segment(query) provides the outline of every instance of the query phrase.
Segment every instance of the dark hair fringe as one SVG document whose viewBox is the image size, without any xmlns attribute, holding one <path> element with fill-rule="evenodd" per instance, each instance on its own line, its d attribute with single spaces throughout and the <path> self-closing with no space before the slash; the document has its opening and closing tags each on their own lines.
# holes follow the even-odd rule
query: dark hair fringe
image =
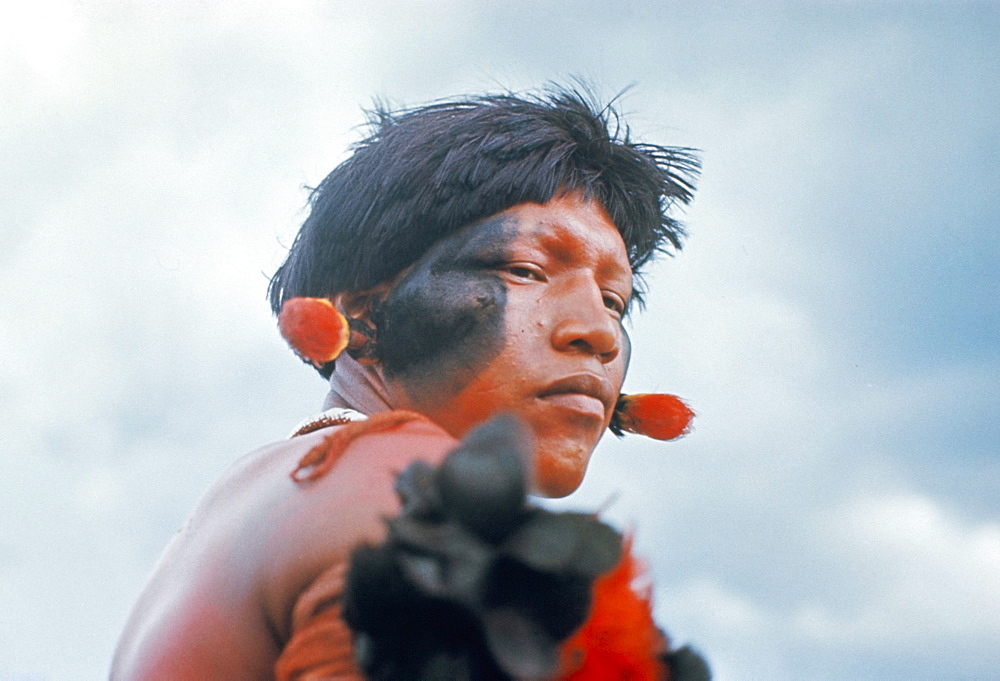
<svg viewBox="0 0 1000 681">
<path fill-rule="evenodd" d="M 285 300 L 298 296 L 328 297 L 338 292 L 365 290 L 391 278 L 417 260 L 436 241 L 463 227 L 522 203 L 545 203 L 561 192 L 580 191 L 603 206 L 621 233 L 636 281 L 633 299 L 642 304 L 641 268 L 657 253 L 679 250 L 686 231 L 669 213 L 679 204 L 689 204 L 701 165 L 696 150 L 634 142 L 612 105 L 600 106 L 589 90 L 553 86 L 536 95 L 494 94 L 393 111 L 378 102 L 368 114 L 369 135 L 353 147 L 353 154 L 336 168 L 310 193 L 310 212 L 283 263 L 272 278 L 267 293 L 275 315 Z"/>
</svg>

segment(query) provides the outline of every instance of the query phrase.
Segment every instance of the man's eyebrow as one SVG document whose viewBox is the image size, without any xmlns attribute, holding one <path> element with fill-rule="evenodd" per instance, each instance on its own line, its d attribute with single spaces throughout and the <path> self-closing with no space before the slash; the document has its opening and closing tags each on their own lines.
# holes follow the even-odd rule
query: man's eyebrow
<svg viewBox="0 0 1000 681">
<path fill-rule="evenodd" d="M 611 278 L 621 278 L 629 287 L 631 292 L 633 273 L 631 266 L 626 257 L 624 261 L 614 256 L 611 252 L 594 248 L 591 241 L 580 237 L 567 228 L 556 222 L 538 223 L 535 230 L 540 244 L 547 249 L 558 259 L 562 261 L 571 261 L 583 251 L 590 250 L 595 258 L 599 258 L 598 271 L 601 275 Z"/>
<path fill-rule="evenodd" d="M 629 287 L 631 288 L 634 275 L 631 265 L 626 258 L 624 261 L 615 257 L 608 257 L 600 267 L 601 273 L 611 277 L 620 277 L 623 281 L 627 281 Z"/>
</svg>

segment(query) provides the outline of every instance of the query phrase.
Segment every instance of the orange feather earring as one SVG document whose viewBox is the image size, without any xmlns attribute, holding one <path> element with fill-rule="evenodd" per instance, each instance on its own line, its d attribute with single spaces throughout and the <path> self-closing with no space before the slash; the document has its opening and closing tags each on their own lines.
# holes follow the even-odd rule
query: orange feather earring
<svg viewBox="0 0 1000 681">
<path fill-rule="evenodd" d="M 279 314 L 278 323 L 280 333 L 296 354 L 304 361 L 318 368 L 337 358 L 350 342 L 350 329 L 346 317 L 338 311 L 331 301 L 325 298 L 295 297 L 285 301 Z"/>
<path fill-rule="evenodd" d="M 638 394 L 632 395 L 620 394 L 609 428 L 612 432 L 619 436 L 626 432 L 643 435 L 658 440 L 673 440 L 681 437 L 689 432 L 694 413 L 686 403 L 677 396 L 666 394 Z"/>
</svg>

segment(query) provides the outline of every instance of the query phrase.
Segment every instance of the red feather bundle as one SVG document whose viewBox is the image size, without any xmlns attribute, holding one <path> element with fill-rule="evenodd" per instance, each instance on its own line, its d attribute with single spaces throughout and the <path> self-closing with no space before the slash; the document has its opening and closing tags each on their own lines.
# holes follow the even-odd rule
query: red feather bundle
<svg viewBox="0 0 1000 681">
<path fill-rule="evenodd" d="M 644 568 L 631 552 L 631 542 L 626 541 L 621 561 L 612 571 L 601 577 L 594 583 L 592 608 L 588 619 L 580 629 L 562 645 L 562 672 L 557 681 L 667 681 L 665 665 L 660 657 L 667 649 L 667 641 L 652 619 L 650 587 L 639 588 L 636 583 L 643 576 Z"/>
<path fill-rule="evenodd" d="M 673 440 L 688 433 L 694 413 L 686 403 L 676 396 L 667 394 L 641 394 L 627 395 L 623 394 L 619 397 L 615 410 L 615 417 L 612 423 L 622 431 L 642 435 L 659 440 Z"/>
<path fill-rule="evenodd" d="M 280 333 L 298 356 L 317 367 L 321 366 L 333 360 L 347 347 L 350 337 L 350 332 L 347 320 L 334 306 L 330 300 L 323 298 L 297 297 L 285 300 L 280 312 L 278 322 Z"/>
</svg>

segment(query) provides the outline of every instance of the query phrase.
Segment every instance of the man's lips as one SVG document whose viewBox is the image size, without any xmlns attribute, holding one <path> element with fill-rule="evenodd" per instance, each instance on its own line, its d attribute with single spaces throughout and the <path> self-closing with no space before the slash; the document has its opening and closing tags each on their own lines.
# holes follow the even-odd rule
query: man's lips
<svg viewBox="0 0 1000 681">
<path fill-rule="evenodd" d="M 539 393 L 539 398 L 571 408 L 578 411 L 598 413 L 602 418 L 612 410 L 619 394 L 607 380 L 592 374 L 586 373 L 573 375 L 556 381 L 545 388 Z"/>
</svg>

